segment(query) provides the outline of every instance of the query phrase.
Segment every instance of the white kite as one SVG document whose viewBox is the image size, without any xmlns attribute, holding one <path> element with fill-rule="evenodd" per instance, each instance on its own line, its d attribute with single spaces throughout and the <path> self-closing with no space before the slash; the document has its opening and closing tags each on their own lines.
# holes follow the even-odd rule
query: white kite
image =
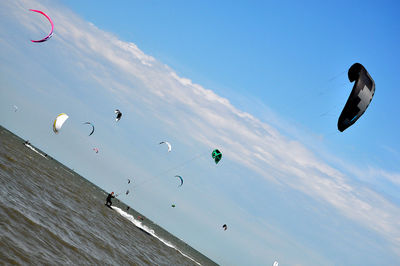
<svg viewBox="0 0 400 266">
<path fill-rule="evenodd" d="M 54 121 L 53 125 L 53 129 L 54 133 L 56 133 L 57 134 L 63 125 L 64 123 L 69 117 L 67 114 L 63 113 L 62 113 L 58 115 Z"/>
<path fill-rule="evenodd" d="M 166 144 L 168 147 L 168 152 L 171 152 L 172 147 L 170 143 L 165 141 L 163 141 L 158 144 Z"/>
</svg>

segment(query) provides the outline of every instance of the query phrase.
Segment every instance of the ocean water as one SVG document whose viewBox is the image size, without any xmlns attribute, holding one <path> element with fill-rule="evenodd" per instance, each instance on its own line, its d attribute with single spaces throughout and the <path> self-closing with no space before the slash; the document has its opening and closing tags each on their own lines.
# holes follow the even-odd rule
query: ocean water
<svg viewBox="0 0 400 266">
<path fill-rule="evenodd" d="M 217 265 L 206 257 L 146 218 L 142 222 L 137 216 L 146 217 L 132 209 L 126 212 L 126 205 L 120 203 L 112 209 L 103 206 L 107 193 L 32 145 L 24 145 L 22 139 L 0 126 L 0 264 L 39 264 L 120 265 Z"/>
</svg>

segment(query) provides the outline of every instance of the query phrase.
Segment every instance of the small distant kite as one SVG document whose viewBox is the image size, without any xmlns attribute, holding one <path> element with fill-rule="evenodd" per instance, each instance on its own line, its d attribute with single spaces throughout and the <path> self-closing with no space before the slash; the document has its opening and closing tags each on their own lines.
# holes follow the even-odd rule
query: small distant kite
<svg viewBox="0 0 400 266">
<path fill-rule="evenodd" d="M 87 124 L 92 126 L 92 130 L 89 135 L 90 136 L 94 133 L 95 129 L 94 125 L 92 123 L 88 122 L 84 122 L 83 124 Z"/>
<path fill-rule="evenodd" d="M 224 230 L 225 232 L 227 229 L 227 225 L 225 223 L 222 227 Z"/>
<path fill-rule="evenodd" d="M 274 261 L 273 266 L 278 266 L 278 262 L 276 261 Z"/>
<path fill-rule="evenodd" d="M 67 114 L 63 113 L 62 113 L 60 114 L 59 114 L 56 118 L 53 123 L 53 129 L 54 133 L 58 134 L 59 130 L 60 130 L 64 123 L 69 117 Z"/>
<path fill-rule="evenodd" d="M 17 112 L 18 111 L 18 107 L 16 105 L 12 106 L 14 107 L 14 112 Z"/>
<path fill-rule="evenodd" d="M 122 115 L 122 114 L 119 109 L 117 109 L 115 110 L 116 118 L 116 122 L 117 122 L 121 119 Z"/>
<path fill-rule="evenodd" d="M 355 123 L 363 114 L 366 110 L 370 103 L 374 95 L 375 91 L 375 82 L 364 67 L 364 66 L 358 63 L 354 63 L 348 71 L 348 77 L 351 82 L 355 81 L 353 88 L 349 97 L 344 107 L 338 120 L 338 130 L 342 132 Z"/>
<path fill-rule="evenodd" d="M 93 149 L 97 154 L 99 152 L 98 148 L 93 148 Z"/>
<path fill-rule="evenodd" d="M 222 153 L 217 149 L 215 149 L 212 153 L 212 157 L 214 160 L 217 165 L 222 158 Z"/>
<path fill-rule="evenodd" d="M 179 178 L 181 183 L 180 184 L 178 187 L 182 186 L 183 184 L 183 178 L 181 176 L 177 175 L 174 176 Z"/>
<path fill-rule="evenodd" d="M 128 184 L 130 184 L 131 180 L 130 182 L 130 179 L 126 179 L 128 180 Z"/>
<path fill-rule="evenodd" d="M 163 141 L 158 144 L 166 144 L 168 148 L 168 152 L 171 152 L 172 147 L 170 143 L 166 141 Z"/>
<path fill-rule="evenodd" d="M 44 42 L 51 38 L 53 34 L 54 26 L 54 25 L 51 19 L 48 15 L 41 11 L 32 9 L 28 9 L 31 11 L 39 13 L 43 15 L 47 18 L 51 25 L 51 30 L 49 34 L 45 37 L 43 39 L 37 40 L 31 40 L 31 42 L 38 43 Z"/>
<path fill-rule="evenodd" d="M 128 195 L 130 191 L 128 190 L 124 193 L 127 195 Z"/>
<path fill-rule="evenodd" d="M 174 208 L 177 206 L 174 204 L 172 204 L 171 207 Z"/>
</svg>

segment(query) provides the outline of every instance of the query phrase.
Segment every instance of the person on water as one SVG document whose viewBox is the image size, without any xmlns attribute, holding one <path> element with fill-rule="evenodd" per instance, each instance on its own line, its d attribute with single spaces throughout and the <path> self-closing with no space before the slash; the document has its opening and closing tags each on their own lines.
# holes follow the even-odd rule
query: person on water
<svg viewBox="0 0 400 266">
<path fill-rule="evenodd" d="M 111 207 L 112 203 L 111 199 L 116 197 L 112 195 L 114 195 L 114 192 L 110 192 L 112 193 L 108 194 L 106 201 L 106 204 L 104 205 L 108 205 L 106 206 Z"/>
</svg>

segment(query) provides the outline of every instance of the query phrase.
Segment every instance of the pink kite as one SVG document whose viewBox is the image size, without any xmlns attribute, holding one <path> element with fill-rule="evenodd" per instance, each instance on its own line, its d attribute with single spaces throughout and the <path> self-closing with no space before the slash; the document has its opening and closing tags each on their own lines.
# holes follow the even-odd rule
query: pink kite
<svg viewBox="0 0 400 266">
<path fill-rule="evenodd" d="M 31 42 L 37 43 L 44 42 L 51 38 L 53 34 L 54 26 L 53 22 L 52 21 L 48 15 L 41 11 L 37 10 L 29 9 L 31 11 L 39 13 L 43 15 L 48 19 L 51 24 L 51 30 L 49 34 L 44 38 L 40 40 L 31 40 Z"/>
</svg>

